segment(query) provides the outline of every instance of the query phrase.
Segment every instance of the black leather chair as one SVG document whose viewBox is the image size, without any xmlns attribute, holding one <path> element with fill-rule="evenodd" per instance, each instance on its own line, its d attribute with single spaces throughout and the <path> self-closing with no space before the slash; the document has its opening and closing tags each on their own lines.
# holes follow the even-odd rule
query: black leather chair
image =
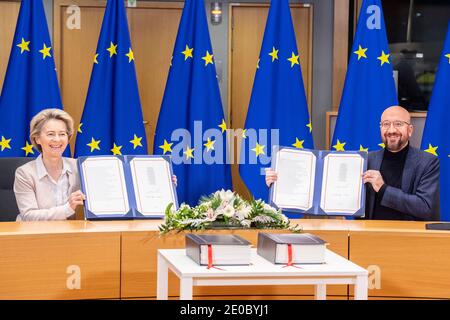
<svg viewBox="0 0 450 320">
<path fill-rule="evenodd" d="M 19 213 L 13 189 L 15 174 L 16 169 L 22 165 L 34 159 L 35 158 L 17 157 L 15 158 L 0 158 L 0 222 L 11 221 L 15 221 L 17 216 Z"/>
</svg>

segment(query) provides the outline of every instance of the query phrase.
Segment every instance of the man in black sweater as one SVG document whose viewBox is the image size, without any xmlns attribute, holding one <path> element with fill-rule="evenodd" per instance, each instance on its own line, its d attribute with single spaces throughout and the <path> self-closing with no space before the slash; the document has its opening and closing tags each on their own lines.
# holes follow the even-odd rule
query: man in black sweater
<svg viewBox="0 0 450 320">
<path fill-rule="evenodd" d="M 410 146 L 409 142 L 413 129 L 408 111 L 400 106 L 393 106 L 386 109 L 382 115 L 380 125 L 381 135 L 385 148 L 378 151 L 369 152 L 368 161 L 368 169 L 363 175 L 363 181 L 366 185 L 366 219 L 391 220 L 440 220 L 439 185 L 439 161 L 438 157 Z M 266 169 L 266 183 L 268 187 L 277 180 L 277 173 L 270 169 Z"/>
<path fill-rule="evenodd" d="M 366 202 L 366 218 L 384 220 L 440 220 L 439 197 L 439 161 L 438 157 L 410 146 L 409 142 L 413 129 L 408 111 L 399 106 L 388 107 L 383 113 L 380 124 L 381 136 L 386 149 L 369 153 L 368 169 L 363 175 L 363 182 L 367 185 Z"/>
</svg>

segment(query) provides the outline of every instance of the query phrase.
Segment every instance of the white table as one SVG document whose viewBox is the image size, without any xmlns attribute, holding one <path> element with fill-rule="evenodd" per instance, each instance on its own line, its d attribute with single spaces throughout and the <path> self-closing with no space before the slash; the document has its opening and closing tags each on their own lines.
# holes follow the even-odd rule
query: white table
<svg viewBox="0 0 450 320">
<path fill-rule="evenodd" d="M 367 300 L 368 294 L 368 271 L 329 250 L 326 251 L 326 264 L 297 265 L 302 269 L 291 267 L 283 268 L 283 265 L 275 265 L 255 253 L 257 249 L 252 249 L 252 264 L 248 266 L 220 266 L 224 271 L 199 265 L 186 255 L 185 249 L 159 249 L 157 263 L 157 300 L 168 300 L 168 269 L 172 270 L 180 280 L 180 300 L 192 300 L 193 294 L 193 286 L 209 286 L 272 285 L 315 285 L 315 299 L 320 300 L 326 300 L 326 284 L 354 284 L 354 296 L 356 300 Z"/>
</svg>

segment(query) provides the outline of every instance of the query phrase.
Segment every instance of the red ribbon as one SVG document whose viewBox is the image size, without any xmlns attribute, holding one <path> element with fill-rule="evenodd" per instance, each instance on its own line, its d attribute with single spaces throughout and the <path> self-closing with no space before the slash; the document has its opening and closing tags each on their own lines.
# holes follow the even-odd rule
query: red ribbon
<svg viewBox="0 0 450 320">
<path fill-rule="evenodd" d="M 226 270 L 213 266 L 212 261 L 213 261 L 212 252 L 212 246 L 210 243 L 208 246 L 208 264 L 207 269 L 209 269 L 214 268 L 218 270 L 224 271 Z"/>
<path fill-rule="evenodd" d="M 288 260 L 287 264 L 282 268 L 291 267 L 293 267 L 301 269 L 303 268 L 294 265 L 293 262 L 292 245 L 293 244 L 287 244 L 288 254 Z"/>
</svg>

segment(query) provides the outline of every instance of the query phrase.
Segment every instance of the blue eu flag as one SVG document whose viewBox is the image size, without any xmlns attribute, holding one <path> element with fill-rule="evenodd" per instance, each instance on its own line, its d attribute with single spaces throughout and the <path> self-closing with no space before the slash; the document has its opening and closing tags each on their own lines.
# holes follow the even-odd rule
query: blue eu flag
<svg viewBox="0 0 450 320">
<path fill-rule="evenodd" d="M 349 150 L 372 151 L 384 146 L 381 142 L 379 123 L 382 112 L 388 107 L 398 104 L 389 49 L 381 4 L 381 0 L 364 0 L 361 9 L 347 72 L 336 125 L 332 141 L 332 150 L 340 151 Z"/>
<path fill-rule="evenodd" d="M 120 0 L 108 0 L 102 25 L 96 53 L 93 57 L 93 67 L 87 96 L 82 116 L 78 130 L 75 148 L 75 156 L 101 155 L 110 154 L 116 155 L 147 154 L 147 146 L 134 63 L 134 54 L 131 45 L 124 2 Z"/>
<path fill-rule="evenodd" d="M 223 111 L 217 79 L 211 43 L 206 19 L 205 6 L 203 0 L 186 0 L 179 27 L 161 108 L 157 125 L 154 143 L 154 153 L 171 155 L 175 173 L 178 178 L 178 200 L 195 206 L 202 195 L 207 195 L 221 188 L 231 189 L 231 176 L 230 167 L 226 155 L 226 135 L 227 129 Z"/>
<path fill-rule="evenodd" d="M 300 64 L 302 52 L 298 52 L 288 0 L 272 0 L 270 7 L 260 54 L 257 64 L 256 73 L 244 130 L 244 137 L 242 141 L 239 171 L 242 178 L 254 198 L 267 201 L 268 191 L 264 177 L 264 167 L 270 167 L 272 146 L 277 145 L 313 149 L 312 128 L 307 105 Z"/>
<path fill-rule="evenodd" d="M 450 113 L 450 25 L 449 23 L 447 34 L 438 69 L 428 110 L 426 122 L 422 139 L 422 149 L 440 158 L 440 199 L 444 199 L 441 202 L 441 220 L 446 221 L 450 221 L 450 204 L 447 200 L 450 193 L 450 129 L 449 125 Z"/>
<path fill-rule="evenodd" d="M 8 66 L 0 99 L 0 157 L 8 157 L 37 156 L 37 150 L 33 149 L 29 137 L 29 124 L 32 117 L 40 111 L 47 108 L 63 108 L 54 63 L 52 45 L 50 41 L 46 18 L 41 0 L 22 0 Z M 67 155 L 71 152 L 67 149 Z"/>
</svg>

